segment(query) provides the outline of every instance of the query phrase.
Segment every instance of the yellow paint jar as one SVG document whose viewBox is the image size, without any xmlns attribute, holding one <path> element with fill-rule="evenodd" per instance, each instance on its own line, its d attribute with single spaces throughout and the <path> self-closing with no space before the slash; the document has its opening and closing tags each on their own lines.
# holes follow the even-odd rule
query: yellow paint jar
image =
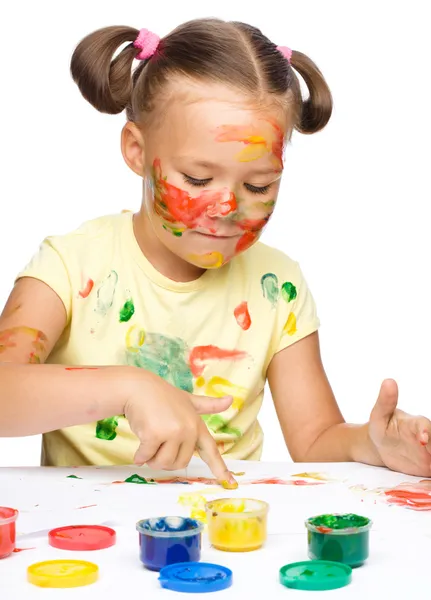
<svg viewBox="0 0 431 600">
<path fill-rule="evenodd" d="M 245 552 L 259 549 L 264 543 L 267 536 L 267 518 L 269 506 L 266 502 L 247 498 L 224 498 L 208 502 L 205 507 L 207 518 L 209 539 L 212 546 L 219 550 L 234 552 Z"/>
</svg>

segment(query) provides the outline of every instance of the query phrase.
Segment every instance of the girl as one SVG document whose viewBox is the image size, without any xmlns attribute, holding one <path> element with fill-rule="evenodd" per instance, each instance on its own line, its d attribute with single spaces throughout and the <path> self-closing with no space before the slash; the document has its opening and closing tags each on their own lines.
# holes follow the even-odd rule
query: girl
<svg viewBox="0 0 431 600">
<path fill-rule="evenodd" d="M 67 235 L 47 238 L 28 266 L 19 275 L 0 320 L 0 350 L 3 362 L 0 434 L 17 436 L 43 433 L 43 465 L 116 464 L 134 462 L 168 470 L 185 467 L 196 449 L 220 480 L 235 484 L 222 458 L 260 459 L 264 435 L 257 420 L 267 378 L 288 449 L 294 461 L 358 461 L 424 476 L 431 474 L 428 418 L 410 416 L 397 409 L 397 384 L 386 380 L 367 424 L 358 426 L 345 424 L 320 361 L 317 309 L 298 264 L 279 251 L 257 241 L 275 208 L 283 167 L 283 148 L 294 129 L 309 134 L 323 129 L 333 110 L 330 91 L 319 69 L 303 53 L 276 46 L 257 29 L 242 23 L 205 19 L 185 23 L 161 40 L 152 32 L 125 27 L 108 27 L 90 34 L 76 47 L 71 64 L 72 75 L 85 99 L 101 112 L 128 114 L 120 142 L 125 162 L 143 181 L 143 200 L 140 212 L 101 217 Z M 308 86 L 309 98 L 302 100 L 297 72 Z"/>
</svg>

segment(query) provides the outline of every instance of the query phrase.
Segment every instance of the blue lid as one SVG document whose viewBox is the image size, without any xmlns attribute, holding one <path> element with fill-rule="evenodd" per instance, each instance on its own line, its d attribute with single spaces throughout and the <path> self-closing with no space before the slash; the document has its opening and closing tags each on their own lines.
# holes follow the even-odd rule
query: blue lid
<svg viewBox="0 0 431 600">
<path fill-rule="evenodd" d="M 214 564 L 194 562 L 186 562 L 169 565 L 165 567 L 160 571 L 159 580 L 162 587 L 174 591 L 192 593 L 200 593 L 220 591 L 229 587 L 232 585 L 232 571 L 226 567 Z"/>
</svg>

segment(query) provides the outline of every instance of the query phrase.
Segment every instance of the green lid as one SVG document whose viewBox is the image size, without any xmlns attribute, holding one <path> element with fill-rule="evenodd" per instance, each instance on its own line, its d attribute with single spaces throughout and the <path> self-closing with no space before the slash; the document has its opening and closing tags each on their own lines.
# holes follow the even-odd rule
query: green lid
<svg viewBox="0 0 431 600">
<path fill-rule="evenodd" d="M 280 583 L 289 588 L 304 590 L 311 590 L 316 591 L 331 590 L 343 587 L 347 585 L 351 582 L 352 574 L 352 570 L 349 566 L 336 562 L 315 560 L 317 561 L 306 561 L 293 563 L 283 566 L 280 570 Z"/>
</svg>

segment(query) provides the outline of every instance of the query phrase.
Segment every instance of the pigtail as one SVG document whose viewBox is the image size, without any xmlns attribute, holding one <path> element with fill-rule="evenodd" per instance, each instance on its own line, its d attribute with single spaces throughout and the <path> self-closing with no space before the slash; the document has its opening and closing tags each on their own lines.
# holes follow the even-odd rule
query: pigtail
<svg viewBox="0 0 431 600">
<path fill-rule="evenodd" d="M 71 61 L 71 74 L 73 79 L 78 86 L 84 98 L 98 110 L 103 113 L 116 114 L 120 113 L 129 105 L 132 92 L 132 64 L 139 50 L 133 46 L 133 41 L 137 38 L 139 31 L 133 28 L 124 26 L 112 26 L 100 29 L 88 35 L 79 43 L 74 52 Z M 116 52 L 125 42 L 131 42 L 114 58 Z"/>
<path fill-rule="evenodd" d="M 322 74 L 314 62 L 301 52 L 293 51 L 290 61 L 291 66 L 301 75 L 309 91 L 309 97 L 305 100 L 300 99 L 301 108 L 299 118 L 295 128 L 301 133 L 310 134 L 318 132 L 325 127 L 331 117 L 333 104 L 330 90 Z"/>
</svg>

